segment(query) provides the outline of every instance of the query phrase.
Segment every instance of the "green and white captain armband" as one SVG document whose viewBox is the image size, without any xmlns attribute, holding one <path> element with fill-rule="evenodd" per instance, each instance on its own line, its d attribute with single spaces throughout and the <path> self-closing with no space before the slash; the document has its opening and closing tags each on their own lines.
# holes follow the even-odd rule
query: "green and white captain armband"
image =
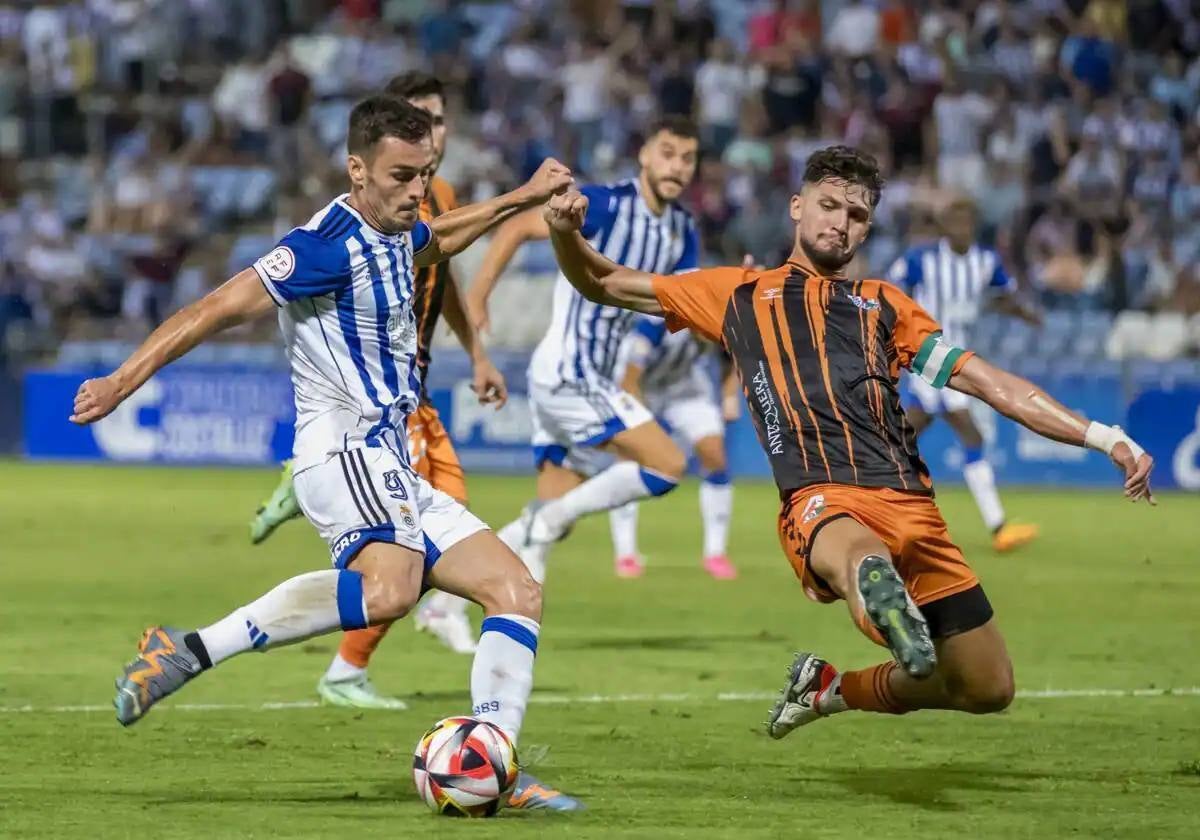
<svg viewBox="0 0 1200 840">
<path fill-rule="evenodd" d="M 1136 461 L 1146 451 L 1131 438 L 1118 426 L 1110 426 L 1092 421 L 1086 430 L 1084 443 L 1087 448 L 1095 449 L 1111 456 L 1113 448 L 1119 443 L 1125 443 L 1130 449 Z"/>
<path fill-rule="evenodd" d="M 949 380 L 955 365 L 965 351 L 947 342 L 940 331 L 931 334 L 923 341 L 911 365 L 912 372 L 934 388 L 943 388 Z"/>
</svg>

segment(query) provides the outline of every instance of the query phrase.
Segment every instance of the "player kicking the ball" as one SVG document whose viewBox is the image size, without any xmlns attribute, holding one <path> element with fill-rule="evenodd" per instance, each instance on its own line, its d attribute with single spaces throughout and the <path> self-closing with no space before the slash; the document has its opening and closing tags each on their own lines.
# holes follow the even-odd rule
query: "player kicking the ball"
<svg viewBox="0 0 1200 840">
<path fill-rule="evenodd" d="M 417 324 L 417 371 L 421 382 L 420 401 L 407 426 L 411 467 L 434 486 L 466 506 L 467 494 L 464 472 L 450 439 L 426 390 L 433 337 L 442 311 L 473 363 L 473 386 L 481 401 L 502 407 L 507 397 L 504 380 L 492 363 L 469 318 L 448 261 L 416 269 L 412 301 Z M 392 625 L 384 623 L 344 634 L 335 657 L 316 687 L 323 700 L 334 705 L 362 708 L 406 709 L 404 701 L 378 693 L 368 675 L 368 663 Z M 445 95 L 441 81 L 430 75 L 415 70 L 392 79 L 385 92 L 430 112 L 433 122 L 434 163 L 428 191 L 420 206 L 419 219 L 427 223 L 442 213 L 458 207 L 451 184 L 435 175 L 446 148 Z M 455 653 L 474 653 L 475 644 L 464 599 L 445 592 L 430 592 L 415 611 L 415 628 L 431 633 Z M 287 461 L 278 487 L 259 509 L 251 524 L 251 539 L 256 544 L 267 538 L 280 524 L 301 514 L 292 482 L 292 461 Z"/>
<path fill-rule="evenodd" d="M 277 309 L 292 372 L 297 408 L 294 479 L 299 506 L 329 545 L 334 569 L 296 576 L 211 625 L 190 632 L 158 625 L 145 631 L 136 657 L 116 682 L 117 719 L 125 726 L 137 722 L 153 705 L 205 671 L 239 653 L 289 644 L 320 634 L 393 622 L 412 609 L 425 586 L 435 587 L 481 604 L 485 614 L 470 680 L 474 714 L 517 741 L 529 694 L 540 625 L 541 589 L 518 560 L 467 508 L 412 471 L 404 427 L 420 401 L 413 271 L 446 260 L 508 216 L 539 203 L 572 182 L 568 169 L 547 159 L 527 184 L 506 195 L 441 215 L 428 224 L 417 220 L 434 157 L 430 114 L 399 99 L 379 95 L 360 102 L 351 112 L 347 143 L 351 192 L 332 201 L 306 225 L 287 234 L 275 249 L 216 290 L 170 317 L 111 375 L 83 383 L 76 398 L 73 423 L 92 423 L 104 417 L 164 366 L 215 333 Z M 521 806 L 575 810 L 579 803 L 524 776 L 513 798 Z"/>
<path fill-rule="evenodd" d="M 1148 482 L 1153 460 L 1118 428 L 1092 422 L 1062 406 L 1038 387 L 948 343 L 931 317 L 899 289 L 877 279 L 851 280 L 841 272 L 866 237 L 883 184 L 874 159 L 854 149 L 836 145 L 817 152 L 807 162 L 802 188 L 791 200 L 790 213 L 796 229 L 793 252 L 784 267 L 765 271 L 721 267 L 673 277 L 623 269 L 592 249 L 579 233 L 588 200 L 576 191 L 552 198 L 545 212 L 563 274 L 591 301 L 664 316 L 672 329 L 687 327 L 722 344 L 734 358 L 760 442 L 769 458 L 783 502 L 778 526 L 782 546 L 810 598 L 824 603 L 845 599 L 854 622 L 869 638 L 890 648 L 895 661 L 844 674 L 812 653 L 799 654 L 790 669 L 789 680 L 767 723 L 775 739 L 821 717 L 850 709 L 898 714 L 921 709 L 950 709 L 983 714 L 1006 709 L 1015 694 L 1011 663 L 983 588 L 952 540 L 933 500 L 933 488 L 897 395 L 902 367 L 936 388 L 949 387 L 982 400 L 1003 414 L 1047 438 L 1104 451 L 1125 474 L 1125 496 L 1154 502 Z"/>
</svg>

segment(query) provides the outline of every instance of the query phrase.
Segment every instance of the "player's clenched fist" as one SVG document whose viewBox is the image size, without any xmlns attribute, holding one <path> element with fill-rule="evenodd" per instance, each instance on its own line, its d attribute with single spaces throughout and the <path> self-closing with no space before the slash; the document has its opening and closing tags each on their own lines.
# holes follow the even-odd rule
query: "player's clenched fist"
<svg viewBox="0 0 1200 840">
<path fill-rule="evenodd" d="M 525 188 L 529 195 L 530 200 L 534 203 L 541 203 L 551 196 L 564 192 L 574 184 L 570 168 L 552 158 L 546 158 L 526 183 Z"/>
<path fill-rule="evenodd" d="M 113 411 L 122 399 L 119 386 L 110 376 L 94 379 L 90 379 L 81 384 L 74 400 L 73 414 L 69 418 L 71 422 L 81 425 L 89 424 L 103 418 Z"/>
<path fill-rule="evenodd" d="M 588 198 L 577 190 L 570 190 L 562 194 L 552 196 L 547 203 L 543 214 L 546 221 L 551 228 L 560 232 L 567 233 L 582 228 L 588 207 Z"/>
</svg>

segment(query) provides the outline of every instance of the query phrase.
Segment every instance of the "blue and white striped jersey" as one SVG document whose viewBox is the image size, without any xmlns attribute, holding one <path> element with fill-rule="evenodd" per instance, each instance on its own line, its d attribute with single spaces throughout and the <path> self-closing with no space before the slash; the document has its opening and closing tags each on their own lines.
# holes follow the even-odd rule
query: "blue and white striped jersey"
<svg viewBox="0 0 1200 840">
<path fill-rule="evenodd" d="M 969 332 L 989 295 L 1012 290 L 1015 284 L 1003 267 L 995 250 L 976 244 L 964 254 L 956 253 L 944 238 L 935 243 L 912 247 L 894 262 L 887 274 L 887 280 L 898 286 L 917 302 L 941 325 L 946 341 L 955 346 L 965 347 L 970 338 Z"/>
<path fill-rule="evenodd" d="M 669 274 L 698 268 L 699 242 L 694 222 L 688 212 L 675 204 L 669 205 L 660 216 L 652 213 L 644 201 L 636 178 L 605 186 L 589 185 L 581 189 L 590 201 L 582 232 L 594 248 L 610 259 L 629 268 L 659 274 Z M 555 286 L 551 326 L 531 357 L 529 378 L 552 385 L 570 381 L 584 386 L 599 382 L 611 382 L 615 376 L 621 344 L 638 314 L 620 308 L 592 303 L 579 294 L 561 274 Z"/>
<path fill-rule="evenodd" d="M 417 405 L 420 385 L 415 369 L 417 348 L 416 322 L 413 312 L 414 255 L 431 241 L 430 227 L 420 222 L 411 232 L 389 235 L 373 229 L 347 202 L 344 194 L 319 211 L 308 223 L 289 232 L 272 251 L 252 265 L 272 299 L 280 306 L 279 321 L 290 363 L 296 407 L 295 471 L 323 463 L 331 453 L 360 445 L 388 447 L 407 463 L 405 419 Z"/>
<path fill-rule="evenodd" d="M 643 369 L 641 384 L 644 392 L 661 391 L 690 377 L 693 369 L 708 349 L 708 345 L 698 339 L 688 329 L 672 333 L 668 331 L 665 319 L 656 316 L 642 315 L 637 320 L 625 342 L 627 362 L 636 364 Z"/>
</svg>

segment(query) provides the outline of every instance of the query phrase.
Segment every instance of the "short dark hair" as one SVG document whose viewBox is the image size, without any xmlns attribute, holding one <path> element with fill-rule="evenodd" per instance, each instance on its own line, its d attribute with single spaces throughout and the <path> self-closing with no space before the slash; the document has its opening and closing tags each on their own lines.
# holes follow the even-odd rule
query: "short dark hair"
<svg viewBox="0 0 1200 840">
<path fill-rule="evenodd" d="M 350 113 L 347 138 L 347 147 L 350 154 L 361 155 L 367 153 L 384 137 L 393 136 L 410 143 L 415 143 L 429 136 L 432 130 L 432 120 L 428 111 L 416 107 L 401 99 L 387 95 L 376 95 L 363 100 L 356 104 Z"/>
<path fill-rule="evenodd" d="M 651 123 L 646 131 L 645 138 L 648 141 L 660 132 L 666 132 L 676 136 L 691 139 L 699 139 L 699 132 L 695 123 L 688 117 L 675 114 L 668 114 L 658 118 Z"/>
<path fill-rule="evenodd" d="M 852 147 L 841 145 L 834 145 L 816 151 L 807 160 L 802 182 L 809 184 L 815 184 L 825 180 L 840 181 L 861 186 L 867 193 L 871 207 L 877 206 L 885 183 L 876 160 L 872 155 Z"/>
<path fill-rule="evenodd" d="M 413 70 L 393 77 L 386 87 L 385 92 L 391 96 L 407 100 L 422 98 L 435 95 L 445 102 L 445 89 L 441 80 L 432 74 L 418 70 Z"/>
</svg>

